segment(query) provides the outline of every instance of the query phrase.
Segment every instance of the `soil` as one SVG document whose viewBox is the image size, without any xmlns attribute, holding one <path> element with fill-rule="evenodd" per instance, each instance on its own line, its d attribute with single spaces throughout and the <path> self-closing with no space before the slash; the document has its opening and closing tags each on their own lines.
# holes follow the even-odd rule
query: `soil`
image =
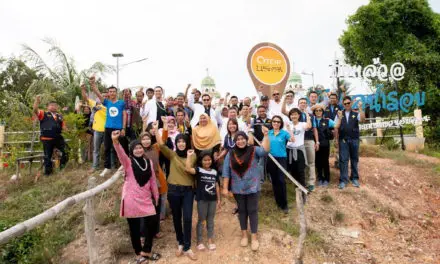
<svg viewBox="0 0 440 264">
<path fill-rule="evenodd" d="M 409 164 L 402 165 L 393 160 L 361 157 L 359 167 L 361 188 L 356 188 L 350 185 L 344 190 L 337 189 L 339 171 L 331 168 L 331 185 L 327 188 L 319 187 L 307 198 L 306 211 L 308 228 L 312 230 L 323 239 L 319 247 L 306 243 L 306 254 L 303 263 L 400 263 L 440 263 L 440 185 L 438 179 L 440 175 L 433 170 L 434 164 L 439 164 L 440 160 L 419 154 L 415 154 L 410 157 L 429 163 L 424 167 Z M 177 246 L 171 218 L 169 218 L 161 225 L 164 237 L 154 241 L 154 251 L 162 254 L 162 259 L 154 263 L 292 263 L 297 239 L 280 230 L 274 229 L 269 226 L 259 226 L 260 250 L 252 253 L 250 247 L 244 248 L 239 246 L 241 234 L 237 218 L 231 214 L 234 204 L 230 201 L 225 201 L 215 220 L 215 231 L 217 250 L 209 252 L 197 252 L 195 242 L 196 210 L 193 216 L 193 249 L 198 257 L 198 261 L 191 261 L 186 256 L 176 257 L 175 252 Z M 129 263 L 134 257 L 127 232 L 121 225 L 110 224 L 96 227 L 100 246 L 100 263 Z M 87 263 L 87 249 L 85 237 L 83 233 L 75 240 L 63 250 L 61 258 L 64 263 Z M 292 223 L 298 219 L 296 215 L 292 215 Z M 296 214 L 296 210 L 291 210 L 292 214 Z"/>
</svg>

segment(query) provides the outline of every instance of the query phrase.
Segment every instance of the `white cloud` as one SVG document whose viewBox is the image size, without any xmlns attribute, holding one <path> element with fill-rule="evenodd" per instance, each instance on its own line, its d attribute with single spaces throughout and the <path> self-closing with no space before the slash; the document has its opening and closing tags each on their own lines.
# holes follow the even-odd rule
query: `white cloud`
<svg viewBox="0 0 440 264">
<path fill-rule="evenodd" d="M 175 94 L 185 88 L 188 81 L 198 88 L 207 67 L 221 92 L 229 91 L 241 96 L 248 95 L 255 92 L 246 68 L 246 59 L 249 51 L 257 42 L 269 41 L 277 44 L 286 51 L 297 72 L 304 69 L 315 72 L 315 82 L 330 87 L 332 81 L 329 77 L 329 66 L 336 53 L 341 54 L 337 39 L 346 27 L 345 19 L 368 0 L 329 1 L 325 0 L 283 0 L 265 1 L 261 0 L 245 1 L 232 0 L 214 1 L 193 0 L 183 1 L 143 1 L 139 0 L 123 1 L 112 0 L 108 1 L 67 1 L 45 0 L 36 1 L 14 0 L 2 0 L 0 4 L 0 23 L 7 26 L 2 27 L 1 55 L 20 54 L 20 43 L 26 43 L 43 53 L 46 48 L 39 39 L 46 37 L 54 38 L 60 43 L 64 51 L 74 57 L 79 67 L 84 68 L 96 61 L 114 64 L 116 60 L 110 56 L 115 52 L 122 52 L 126 56 L 120 60 L 122 64 L 145 57 L 150 58 L 146 61 L 128 66 L 120 71 L 120 87 L 143 85 L 147 86 L 162 85 L 169 94 Z M 116 76 L 110 76 L 105 80 L 109 84 L 116 83 Z M 440 9 L 439 1 L 430 1 L 435 11 Z M 302 76 L 305 84 L 311 84 L 311 76 Z"/>
</svg>

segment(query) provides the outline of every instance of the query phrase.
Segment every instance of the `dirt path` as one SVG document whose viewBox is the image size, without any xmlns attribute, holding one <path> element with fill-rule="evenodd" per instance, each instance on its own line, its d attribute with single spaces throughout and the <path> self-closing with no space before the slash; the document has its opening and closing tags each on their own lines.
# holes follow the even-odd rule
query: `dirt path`
<svg viewBox="0 0 440 264">
<path fill-rule="evenodd" d="M 432 179 L 440 176 L 433 174 L 433 164 L 438 164 L 438 159 L 426 168 L 409 164 L 403 165 L 392 160 L 373 158 L 361 158 L 360 164 L 361 188 L 348 187 L 341 191 L 337 187 L 339 173 L 332 168 L 332 178 L 330 188 L 318 188 L 309 197 L 306 209 L 309 229 L 323 239 L 322 247 L 307 251 L 305 262 L 314 264 L 331 263 L 440 263 L 440 186 Z M 282 231 L 260 225 L 260 249 L 257 253 L 239 246 L 240 230 L 237 218 L 231 214 L 234 204 L 228 200 L 216 215 L 215 230 L 217 250 L 212 252 L 196 252 L 195 241 L 196 209 L 193 216 L 193 248 L 199 259 L 192 261 L 183 256 L 178 258 L 174 255 L 177 245 L 171 219 L 167 219 L 162 225 L 163 238 L 155 241 L 154 250 L 162 254 L 162 259 L 155 263 L 292 263 L 297 237 L 293 238 Z M 101 263 L 127 263 L 133 259 L 133 255 L 127 230 L 121 230 L 121 225 L 110 224 L 98 228 L 97 232 L 102 244 L 100 248 Z M 63 255 L 64 263 L 86 263 L 87 255 L 86 241 L 83 235 L 65 249 Z M 287 216 L 284 221 L 294 223 Z"/>
</svg>

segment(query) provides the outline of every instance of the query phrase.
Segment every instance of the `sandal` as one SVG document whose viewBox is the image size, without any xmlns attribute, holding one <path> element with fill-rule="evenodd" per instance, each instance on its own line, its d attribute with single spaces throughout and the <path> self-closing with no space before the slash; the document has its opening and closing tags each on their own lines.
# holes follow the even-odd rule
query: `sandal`
<svg viewBox="0 0 440 264">
<path fill-rule="evenodd" d="M 160 259 L 161 258 L 161 254 L 157 253 L 154 253 L 150 256 L 146 256 L 146 259 L 149 260 L 156 261 Z"/>
<path fill-rule="evenodd" d="M 211 250 L 216 250 L 216 245 L 214 244 L 209 244 L 208 249 L 209 247 L 209 250 L 213 251 Z"/>
<path fill-rule="evenodd" d="M 144 264 L 148 262 L 148 258 L 147 258 L 143 256 L 140 257 L 136 259 L 136 264 Z"/>
<path fill-rule="evenodd" d="M 197 246 L 197 250 L 202 251 L 204 251 L 206 249 L 203 243 L 201 243 Z"/>
</svg>

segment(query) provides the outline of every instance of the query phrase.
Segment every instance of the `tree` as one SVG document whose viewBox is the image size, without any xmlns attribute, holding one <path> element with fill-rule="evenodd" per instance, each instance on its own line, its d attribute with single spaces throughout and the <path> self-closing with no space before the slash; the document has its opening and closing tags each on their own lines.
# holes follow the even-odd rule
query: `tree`
<svg viewBox="0 0 440 264">
<path fill-rule="evenodd" d="M 405 78 L 399 82 L 399 93 L 408 92 L 425 91 L 427 100 L 422 108 L 423 112 L 430 115 L 432 120 L 431 128 L 434 128 L 429 140 L 434 143 L 440 141 L 440 118 L 438 114 L 440 109 L 440 66 L 440 15 L 432 11 L 427 0 L 371 0 L 369 4 L 359 8 L 356 13 L 348 18 L 347 23 L 348 27 L 339 38 L 339 43 L 343 47 L 346 60 L 349 64 L 365 66 L 372 63 L 372 58 L 380 57 L 382 64 L 389 66 L 395 62 L 400 62 L 404 64 L 406 69 Z M 388 89 L 395 89 L 389 86 Z"/>
<path fill-rule="evenodd" d="M 82 82 L 87 82 L 89 76 L 99 74 L 105 75 L 103 74 L 114 72 L 114 67 L 100 62 L 95 62 L 90 68 L 80 71 L 76 68 L 74 60 L 66 55 L 55 41 L 51 39 L 44 39 L 43 41 L 49 45 L 48 55 L 52 58 L 54 63 L 53 66 L 49 66 L 37 52 L 28 45 L 23 45 L 24 51 L 24 56 L 28 61 L 32 63 L 33 69 L 39 73 L 44 74 L 45 78 L 41 78 L 37 81 L 33 82 L 31 86 L 29 87 L 27 97 L 32 97 L 36 94 L 41 94 L 44 100 L 55 100 L 62 105 L 72 107 L 76 96 L 80 96 L 81 93 L 80 86 Z"/>
</svg>

